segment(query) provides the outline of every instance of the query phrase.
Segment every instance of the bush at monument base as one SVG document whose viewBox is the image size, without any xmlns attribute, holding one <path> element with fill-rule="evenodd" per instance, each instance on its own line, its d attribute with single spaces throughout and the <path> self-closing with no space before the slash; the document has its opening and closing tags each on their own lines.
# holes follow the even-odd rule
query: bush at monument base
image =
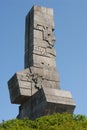
<svg viewBox="0 0 87 130">
<path fill-rule="evenodd" d="M 38 118 L 37 119 L 33 121 L 28 119 L 29 118 L 24 118 L 23 120 L 15 119 L 14 119 L 7 121 L 3 121 L 0 125 L 0 130 L 87 130 L 87 117 L 83 115 L 77 115 L 64 113 L 62 114 L 56 113 L 54 114 L 49 116 L 45 116 Z"/>
</svg>

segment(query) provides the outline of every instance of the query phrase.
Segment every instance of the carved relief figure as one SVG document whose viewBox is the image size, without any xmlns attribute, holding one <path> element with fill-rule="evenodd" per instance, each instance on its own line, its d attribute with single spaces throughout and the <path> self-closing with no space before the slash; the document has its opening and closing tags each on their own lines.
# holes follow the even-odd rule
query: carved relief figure
<svg viewBox="0 0 87 130">
<path fill-rule="evenodd" d="M 49 46 L 48 47 L 52 48 L 54 45 L 56 39 L 55 38 L 55 37 L 53 33 L 53 29 L 50 27 L 45 26 L 41 25 L 37 25 L 39 24 L 35 25 L 34 29 L 42 31 L 43 39 L 43 40 L 47 41 Z"/>
<path fill-rule="evenodd" d="M 53 30 L 50 28 L 46 27 L 43 31 L 43 40 L 47 41 L 49 45 L 49 46 L 51 49 L 54 45 L 55 41 L 55 37 L 53 33 Z"/>
</svg>

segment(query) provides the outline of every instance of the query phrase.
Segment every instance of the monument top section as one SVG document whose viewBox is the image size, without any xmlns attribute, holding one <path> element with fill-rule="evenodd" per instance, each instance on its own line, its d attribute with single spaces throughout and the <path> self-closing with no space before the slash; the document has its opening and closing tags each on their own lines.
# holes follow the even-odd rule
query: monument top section
<svg viewBox="0 0 87 130">
<path fill-rule="evenodd" d="M 53 69 L 51 68 L 56 68 L 55 63 L 56 52 L 54 48 L 53 48 L 55 41 L 55 37 L 53 33 L 54 29 L 54 22 L 53 13 L 53 9 L 49 8 L 42 7 L 38 6 L 33 6 L 29 13 L 28 13 L 26 17 L 26 21 L 25 26 L 26 24 L 25 31 L 25 68 L 28 68 L 32 66 L 42 68 L 48 68 L 46 69 L 50 68 Z"/>
<path fill-rule="evenodd" d="M 35 24 L 35 21 L 37 21 L 38 22 L 39 21 L 40 24 L 42 23 L 42 26 L 44 24 L 44 21 L 45 21 L 45 25 L 47 23 L 48 24 L 49 23 L 48 27 L 50 25 L 51 26 L 54 28 L 54 24 L 53 23 L 55 22 L 52 23 L 52 21 L 55 21 L 52 18 L 53 17 L 53 8 L 46 8 L 47 7 L 37 6 L 36 5 L 32 7 L 28 14 L 27 14 L 27 16 L 31 14 L 32 15 L 33 14 L 33 16 L 35 16 L 35 18 L 37 18 L 37 19 L 33 19 L 36 20 L 34 21 Z M 42 16 L 42 17 L 39 17 L 39 16 Z M 48 23 L 48 20 L 50 20 Z M 43 19 L 45 19 L 43 20 Z M 51 20 L 53 20 L 51 21 Z M 37 17 L 36 16 L 37 16 Z M 51 19 L 50 19 L 51 18 Z M 52 24 L 53 24 L 53 25 Z"/>
</svg>

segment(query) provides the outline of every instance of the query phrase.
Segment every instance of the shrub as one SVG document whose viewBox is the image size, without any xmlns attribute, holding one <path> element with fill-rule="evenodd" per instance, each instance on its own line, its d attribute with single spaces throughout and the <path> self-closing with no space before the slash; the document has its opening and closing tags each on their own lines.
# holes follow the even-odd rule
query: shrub
<svg viewBox="0 0 87 130">
<path fill-rule="evenodd" d="M 40 117 L 33 121 L 28 119 L 29 118 L 25 118 L 21 120 L 17 119 L 7 120 L 9 121 L 3 121 L 0 125 L 0 130 L 87 130 L 87 117 L 83 115 L 78 115 L 63 113 L 64 114 L 54 113 L 53 115 L 45 116 Z"/>
</svg>

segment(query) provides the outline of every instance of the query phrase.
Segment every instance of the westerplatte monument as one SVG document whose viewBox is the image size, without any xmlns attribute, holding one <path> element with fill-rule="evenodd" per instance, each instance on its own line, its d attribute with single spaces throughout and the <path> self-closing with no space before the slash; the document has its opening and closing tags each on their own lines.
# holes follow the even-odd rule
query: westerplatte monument
<svg viewBox="0 0 87 130">
<path fill-rule="evenodd" d="M 38 117 L 45 115 L 51 114 L 55 112 L 63 113 L 64 112 L 73 113 L 75 107 L 75 103 L 70 92 L 69 91 L 65 91 L 60 89 L 60 82 L 59 75 L 56 69 L 56 52 L 54 47 L 55 41 L 55 37 L 53 32 L 54 30 L 54 26 L 53 9 L 39 6 L 33 6 L 29 12 L 26 17 L 25 28 L 25 44 L 24 65 L 24 70 L 18 72 L 14 74 L 10 80 L 8 81 L 8 85 L 10 96 L 11 103 L 16 104 L 20 104 L 19 109 L 19 113 L 17 117 L 17 118 L 21 119 L 25 117 L 27 117 L 30 119 L 35 119 Z"/>
</svg>

